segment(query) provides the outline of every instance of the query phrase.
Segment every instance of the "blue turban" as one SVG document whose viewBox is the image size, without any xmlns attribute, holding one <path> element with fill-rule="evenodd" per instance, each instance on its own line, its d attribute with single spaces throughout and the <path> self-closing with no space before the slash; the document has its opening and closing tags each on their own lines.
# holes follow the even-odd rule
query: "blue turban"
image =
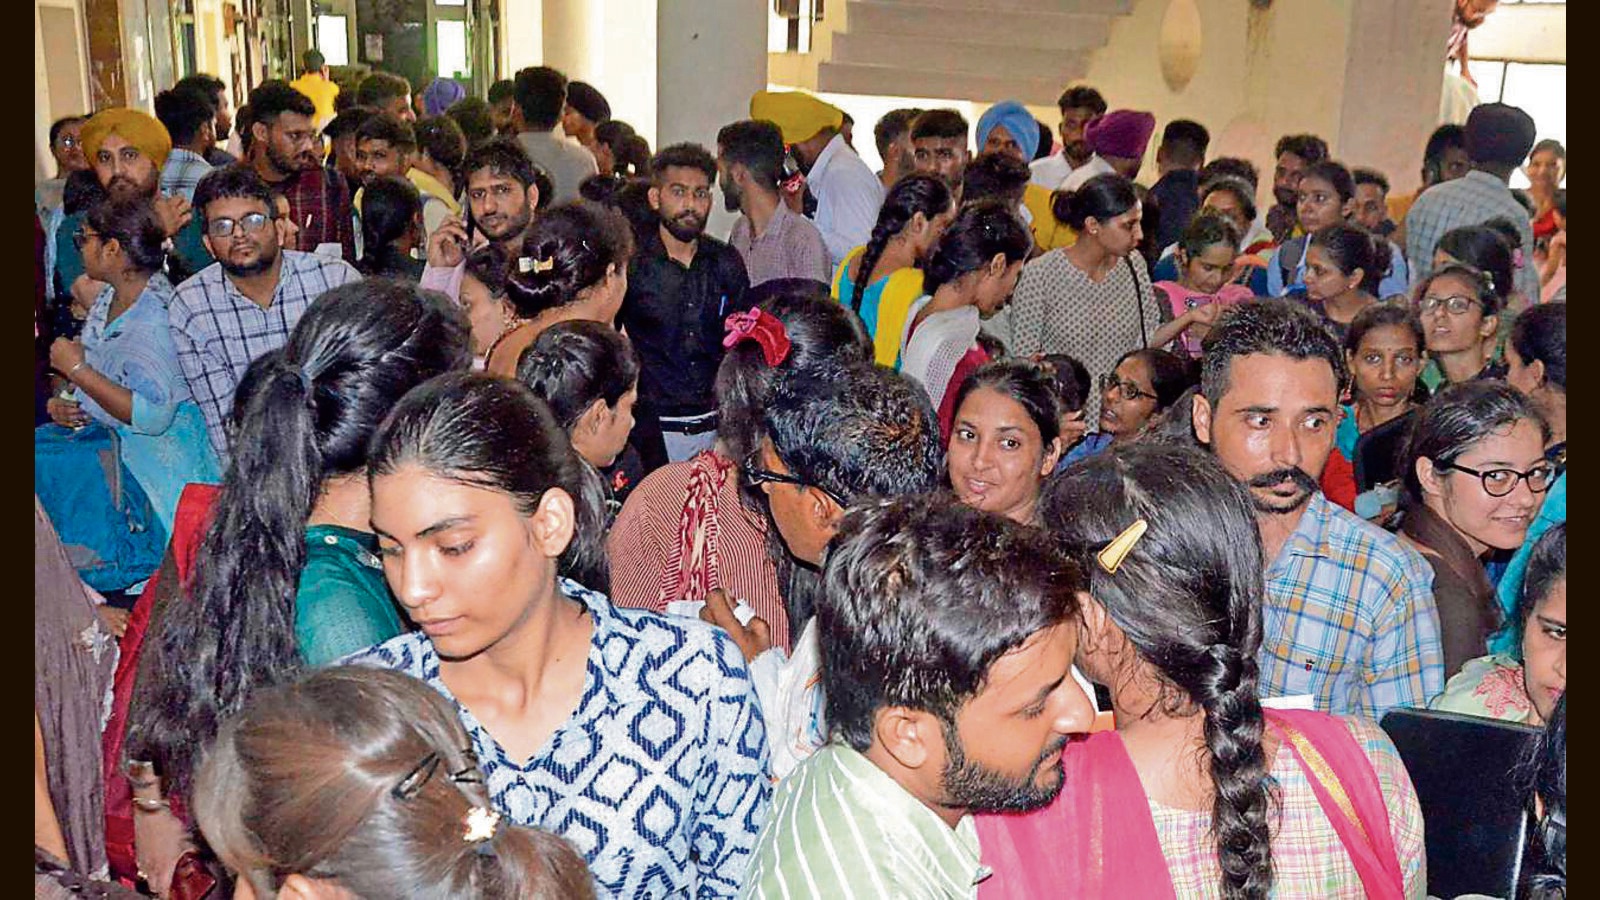
<svg viewBox="0 0 1600 900">
<path fill-rule="evenodd" d="M 1005 128 L 1022 150 L 1025 163 L 1032 161 L 1036 154 L 1040 138 L 1040 133 L 1037 121 L 1019 102 L 1007 100 L 996 104 L 988 109 L 977 122 L 977 148 L 980 153 L 992 129 L 998 125 Z"/>
</svg>

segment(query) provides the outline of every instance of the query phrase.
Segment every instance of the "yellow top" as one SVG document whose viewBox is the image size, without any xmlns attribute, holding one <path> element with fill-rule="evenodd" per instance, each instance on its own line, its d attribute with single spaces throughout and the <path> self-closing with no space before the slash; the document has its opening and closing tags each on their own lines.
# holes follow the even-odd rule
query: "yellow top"
<svg viewBox="0 0 1600 900">
<path fill-rule="evenodd" d="M 319 73 L 307 73 L 290 82 L 290 86 L 312 100 L 315 109 L 314 124 L 319 128 L 324 127 L 335 115 L 334 100 L 340 91 L 339 86 Z"/>
<path fill-rule="evenodd" d="M 890 367 L 898 367 L 901 339 L 912 304 L 923 295 L 923 271 L 915 267 L 905 267 L 871 283 L 861 300 L 859 310 L 863 323 L 873 338 L 875 359 L 878 364 Z M 851 263 L 865 252 L 865 245 L 851 250 L 841 262 L 834 276 L 832 296 L 844 306 L 853 307 L 856 291 L 848 275 Z"/>
<path fill-rule="evenodd" d="M 1070 226 L 1058 220 L 1051 211 L 1052 190 L 1030 183 L 1024 192 L 1023 204 L 1032 216 L 1031 228 L 1036 243 L 1042 252 L 1060 248 L 1071 247 L 1077 241 L 1077 235 Z"/>
</svg>

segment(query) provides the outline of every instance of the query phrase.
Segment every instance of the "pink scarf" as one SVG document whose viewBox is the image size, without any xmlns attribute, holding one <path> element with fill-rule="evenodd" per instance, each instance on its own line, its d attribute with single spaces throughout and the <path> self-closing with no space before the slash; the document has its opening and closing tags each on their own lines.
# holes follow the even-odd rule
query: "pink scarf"
<svg viewBox="0 0 1600 900">
<path fill-rule="evenodd" d="M 1072 740 L 1063 757 L 1065 785 L 1057 800 L 1043 809 L 1022 815 L 985 815 L 976 817 L 983 862 L 996 873 L 979 885 L 980 900 L 1025 900 L 1049 896 L 1176 898 L 1139 775 L 1116 732 L 1103 732 Z M 1267 720 L 1305 770 L 1314 791 L 1360 876 L 1367 897 L 1396 900 L 1404 897 L 1404 881 L 1388 824 L 1388 813 L 1372 765 L 1346 727 L 1333 716 L 1302 710 L 1267 710 Z"/>
<path fill-rule="evenodd" d="M 702 600 L 709 591 L 720 588 L 720 556 L 718 546 L 719 522 L 718 498 L 735 464 L 712 449 L 692 457 L 690 475 L 680 516 L 677 541 L 672 547 L 658 583 L 657 609 L 664 609 L 667 603 L 681 599 Z"/>
</svg>

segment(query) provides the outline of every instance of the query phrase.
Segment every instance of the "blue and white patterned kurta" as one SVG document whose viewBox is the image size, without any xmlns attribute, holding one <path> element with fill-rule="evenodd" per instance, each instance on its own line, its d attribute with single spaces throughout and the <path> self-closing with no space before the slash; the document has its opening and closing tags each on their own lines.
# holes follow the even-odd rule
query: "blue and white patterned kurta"
<svg viewBox="0 0 1600 900">
<path fill-rule="evenodd" d="M 740 651 L 724 631 L 694 620 L 670 618 L 645 610 L 615 608 L 606 597 L 563 578 L 562 593 L 586 605 L 594 622 L 584 693 L 575 713 L 525 765 L 510 758 L 491 734 L 452 695 L 440 678 L 440 661 L 430 641 L 421 633 L 406 634 L 344 659 L 343 663 L 396 669 L 423 680 L 453 702 L 471 738 L 495 806 L 517 824 L 542 828 L 566 838 L 585 858 L 601 891 L 617 898 L 734 897 L 742 882 L 770 802 L 765 728 Z"/>
</svg>

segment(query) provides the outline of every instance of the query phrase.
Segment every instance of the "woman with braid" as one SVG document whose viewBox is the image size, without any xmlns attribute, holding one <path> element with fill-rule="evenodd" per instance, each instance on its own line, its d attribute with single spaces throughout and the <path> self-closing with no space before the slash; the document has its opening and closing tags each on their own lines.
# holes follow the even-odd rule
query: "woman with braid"
<svg viewBox="0 0 1600 900">
<path fill-rule="evenodd" d="M 898 358 L 904 329 L 911 305 L 924 294 L 922 266 L 958 210 L 946 181 L 933 174 L 913 174 L 902 179 L 887 193 L 868 243 L 850 252 L 840 264 L 833 281 L 832 297 L 859 315 L 874 340 L 876 363 L 894 367 Z"/>
<path fill-rule="evenodd" d="M 1110 686 L 1116 728 L 1070 742 L 1063 754 L 1064 788 L 1054 803 L 1033 813 L 977 817 L 984 861 L 996 874 L 979 885 L 979 899 L 1060 896 L 1165 898 L 1420 897 L 1425 893 L 1423 826 L 1418 800 L 1395 747 L 1373 721 L 1300 710 L 1263 710 L 1258 697 L 1257 653 L 1262 637 L 1263 565 L 1250 497 L 1211 456 L 1196 448 L 1137 441 L 1108 450 L 1068 469 L 1048 487 L 1040 503 L 1041 520 L 1090 573 L 1077 663 L 1092 680 Z"/>
</svg>

